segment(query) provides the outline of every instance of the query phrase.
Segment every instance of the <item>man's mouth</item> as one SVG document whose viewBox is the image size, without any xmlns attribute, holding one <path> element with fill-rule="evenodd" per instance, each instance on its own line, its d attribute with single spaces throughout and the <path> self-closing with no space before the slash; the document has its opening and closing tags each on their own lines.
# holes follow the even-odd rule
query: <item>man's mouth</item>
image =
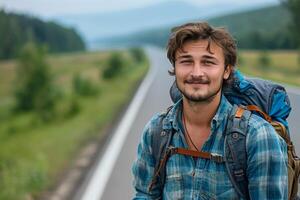
<svg viewBox="0 0 300 200">
<path fill-rule="evenodd" d="M 185 83 L 190 84 L 209 84 L 209 81 L 207 80 L 186 80 Z"/>
</svg>

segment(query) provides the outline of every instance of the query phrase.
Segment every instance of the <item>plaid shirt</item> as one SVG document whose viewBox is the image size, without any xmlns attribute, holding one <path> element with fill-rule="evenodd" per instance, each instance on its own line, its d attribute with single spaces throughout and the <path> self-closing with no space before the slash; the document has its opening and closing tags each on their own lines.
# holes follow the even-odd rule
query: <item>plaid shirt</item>
<svg viewBox="0 0 300 200">
<path fill-rule="evenodd" d="M 151 194 L 148 191 L 148 187 L 153 177 L 155 162 L 151 152 L 151 134 L 156 131 L 154 127 L 158 123 L 160 115 L 155 115 L 149 122 L 144 129 L 141 141 L 138 147 L 138 151 L 137 158 L 133 165 L 132 170 L 134 177 L 134 185 L 136 192 L 134 199 L 160 199 L 159 193 L 162 189 L 162 199 L 172 200 L 177 199 L 241 199 L 238 195 L 233 186 L 227 173 L 225 164 L 203 159 L 193 159 L 192 157 L 176 154 L 170 157 L 166 165 L 166 178 L 164 188 L 155 187 Z M 246 141 L 247 163 L 247 175 L 249 182 L 248 187 L 251 199 L 264 199 L 262 200 L 270 199 L 274 200 L 279 199 L 288 199 L 288 181 L 286 144 L 275 132 L 274 128 L 268 122 L 253 114 L 249 121 L 249 126 Z M 207 141 L 203 144 L 202 151 L 220 154 L 224 156 L 224 132 L 227 119 L 232 107 L 223 95 L 219 107 L 211 123 L 211 133 Z M 181 125 L 182 99 L 170 110 L 166 117 L 168 123 L 163 126 L 169 126 L 174 129 L 174 135 L 171 142 L 171 146 L 188 148 Z"/>
</svg>

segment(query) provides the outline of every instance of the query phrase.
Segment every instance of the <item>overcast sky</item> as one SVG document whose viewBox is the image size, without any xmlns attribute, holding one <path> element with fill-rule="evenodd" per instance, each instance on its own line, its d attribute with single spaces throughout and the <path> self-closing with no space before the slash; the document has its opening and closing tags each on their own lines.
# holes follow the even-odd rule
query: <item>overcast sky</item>
<svg viewBox="0 0 300 200">
<path fill-rule="evenodd" d="M 145 6 L 159 3 L 168 1 L 172 0 L 0 0 L 0 8 L 4 8 L 8 10 L 23 12 L 44 17 L 51 17 L 59 15 L 74 14 L 86 13 L 97 12 L 106 12 L 122 10 L 127 10 L 132 8 L 145 7 Z M 272 4 L 279 2 L 279 0 L 220 0 L 182 0 L 199 6 L 203 5 L 207 5 L 216 6 L 220 3 L 228 2 L 230 4 L 247 4 L 251 3 L 251 5 Z"/>
</svg>

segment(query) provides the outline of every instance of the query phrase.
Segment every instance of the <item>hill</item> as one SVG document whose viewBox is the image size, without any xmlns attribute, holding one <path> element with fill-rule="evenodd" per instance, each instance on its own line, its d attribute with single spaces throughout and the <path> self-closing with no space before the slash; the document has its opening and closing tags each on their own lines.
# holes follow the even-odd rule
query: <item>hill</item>
<svg viewBox="0 0 300 200">
<path fill-rule="evenodd" d="M 48 46 L 49 52 L 65 52 L 76 51 L 85 49 L 85 45 L 82 39 L 77 32 L 73 29 L 64 27 L 56 23 L 52 22 L 45 22 L 37 18 L 31 16 L 13 13 L 9 13 L 3 10 L 0 10 L 0 39 L 1 37 L 0 46 L 0 59 L 5 59 L 12 58 L 18 55 L 20 47 L 22 47 L 26 42 L 31 41 L 35 42 L 39 44 L 44 44 Z"/>
<path fill-rule="evenodd" d="M 256 49 L 292 49 L 296 48 L 288 31 L 288 26 L 290 19 L 288 11 L 281 4 L 276 6 L 271 6 L 253 10 L 231 14 L 219 17 L 207 19 L 203 17 L 197 18 L 188 21 L 201 21 L 205 20 L 216 26 L 222 26 L 227 28 L 234 36 L 237 39 L 239 48 Z M 96 46 L 115 45 L 115 44 L 122 45 L 145 45 L 149 44 L 164 47 L 169 36 L 171 27 L 187 22 L 187 21 L 183 21 L 179 23 L 150 30 L 146 30 L 122 37 L 114 38 L 106 38 L 98 41 Z"/>
<path fill-rule="evenodd" d="M 217 6 L 211 3 L 199 2 L 194 4 L 181 0 L 176 0 L 172 1 L 167 1 L 150 5 L 143 7 L 125 10 L 107 12 L 91 13 L 71 15 L 59 16 L 52 18 L 64 24 L 76 27 L 83 35 L 88 43 L 93 43 L 95 40 L 109 37 L 124 36 L 139 31 L 153 29 L 159 27 L 177 23 L 182 21 L 205 17 L 206 18 L 218 15 L 223 15 L 226 13 L 230 13 L 234 11 L 248 9 L 254 6 L 261 6 L 262 3 L 248 2 L 234 3 L 222 2 L 220 1 Z"/>
</svg>

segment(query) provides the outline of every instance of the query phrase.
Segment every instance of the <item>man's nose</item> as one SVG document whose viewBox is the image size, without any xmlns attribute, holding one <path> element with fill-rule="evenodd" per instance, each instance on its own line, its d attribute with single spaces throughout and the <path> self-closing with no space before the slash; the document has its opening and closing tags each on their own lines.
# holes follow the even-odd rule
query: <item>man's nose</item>
<svg viewBox="0 0 300 200">
<path fill-rule="evenodd" d="M 192 74 L 190 75 L 197 76 L 203 76 L 204 74 L 204 70 L 202 65 L 200 64 L 202 63 L 195 63 L 193 67 Z"/>
</svg>

